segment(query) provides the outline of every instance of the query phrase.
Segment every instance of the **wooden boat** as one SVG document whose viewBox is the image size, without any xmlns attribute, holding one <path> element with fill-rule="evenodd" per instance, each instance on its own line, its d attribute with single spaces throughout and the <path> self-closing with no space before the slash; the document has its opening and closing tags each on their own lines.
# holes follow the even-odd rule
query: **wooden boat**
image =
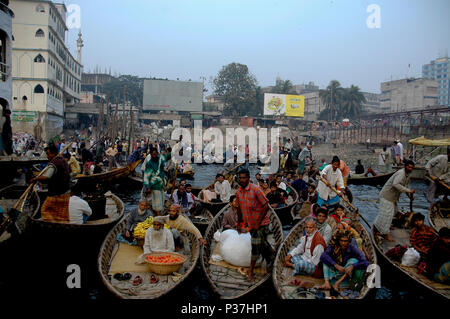
<svg viewBox="0 0 450 319">
<path fill-rule="evenodd" d="M 413 170 L 410 174 L 411 177 L 410 178 L 414 180 L 425 180 L 426 174 L 425 166 L 417 165 L 415 165 Z M 401 169 L 405 167 L 401 165 L 395 165 L 397 166 L 393 166 L 393 168 L 395 171 Z"/>
<path fill-rule="evenodd" d="M 37 192 L 34 188 L 30 193 L 25 201 L 22 212 L 18 217 L 15 223 L 17 227 L 20 232 L 25 232 L 27 224 L 26 222 L 28 217 L 34 214 L 38 213 L 40 206 L 40 198 Z M 26 186 L 23 186 L 14 184 L 0 190 L 0 206 L 4 212 L 8 212 L 15 204 L 20 197 L 24 192 L 26 190 Z M 17 233 L 12 235 L 18 235 Z"/>
<path fill-rule="evenodd" d="M 417 274 L 417 268 L 405 266 L 398 262 L 391 259 L 385 255 L 387 251 L 399 244 L 409 246 L 410 229 L 398 228 L 391 229 L 390 236 L 394 238 L 395 242 L 388 241 L 379 236 L 375 235 L 373 226 L 372 225 L 371 239 L 379 255 L 384 260 L 395 269 L 406 278 L 415 281 L 427 290 L 435 294 L 446 298 L 450 298 L 450 285 L 441 284 L 429 279 L 422 274 Z"/>
<path fill-rule="evenodd" d="M 187 256 L 188 258 L 178 273 L 183 274 L 177 281 L 171 276 L 156 275 L 160 280 L 157 285 L 149 283 L 150 272 L 149 274 L 146 264 L 140 271 L 126 271 L 134 276 L 139 274 L 143 279 L 143 284 L 138 287 L 134 287 L 131 282 L 119 282 L 113 278 L 113 273 L 110 272 L 113 261 L 119 249 L 120 245 L 116 238 L 117 234 L 122 232 L 126 224 L 128 217 L 127 216 L 111 230 L 105 239 L 100 249 L 97 265 L 103 283 L 110 292 L 117 297 L 123 299 L 154 299 L 162 297 L 175 289 L 190 275 L 195 268 L 199 257 L 199 242 L 193 234 L 188 233 L 187 237 L 190 247 L 190 252 Z M 131 260 L 132 266 L 135 260 Z"/>
<path fill-rule="evenodd" d="M 395 172 L 393 172 L 395 171 L 384 174 L 380 174 L 375 176 L 365 177 L 357 178 L 359 177 L 350 177 L 348 180 L 347 184 L 350 185 L 350 184 L 355 185 L 362 185 L 379 186 L 383 186 L 388 180 Z"/>
<path fill-rule="evenodd" d="M 213 236 L 216 231 L 222 229 L 222 220 L 225 213 L 228 209 L 230 205 L 226 205 L 215 217 L 207 229 L 204 237 L 207 243 L 201 247 L 201 264 L 212 289 L 224 299 L 232 299 L 241 297 L 255 290 L 271 277 L 271 272 L 261 273 L 255 272 L 255 281 L 249 282 L 246 277 L 237 270 L 217 265 L 210 264 L 210 259 L 216 246 Z M 283 238 L 283 233 L 281 223 L 276 213 L 270 208 L 269 214 L 272 230 L 269 240 L 275 250 L 277 250 Z"/>
<path fill-rule="evenodd" d="M 302 203 L 297 205 L 293 205 L 291 209 L 291 217 L 294 225 L 301 221 L 302 220 L 309 215 L 310 215 L 310 211 L 312 203 L 308 202 L 304 202 Z"/>
<path fill-rule="evenodd" d="M 306 276 L 300 275 L 292 276 L 293 269 L 284 266 L 285 259 L 288 253 L 299 244 L 299 241 L 303 235 L 305 227 L 305 219 L 303 219 L 293 227 L 281 245 L 277 253 L 274 265 L 272 279 L 278 295 L 281 299 L 305 299 L 308 297 L 301 297 L 295 292 L 298 287 L 289 284 L 294 278 L 298 278 L 301 282 L 313 282 L 316 288 L 324 283 L 324 278 L 314 278 L 311 276 Z M 356 229 L 363 241 L 363 249 L 367 259 L 370 264 L 377 264 L 377 259 L 375 249 L 371 242 L 369 233 L 362 225 L 359 221 L 359 217 L 356 213 L 347 212 L 347 215 L 351 220 L 352 227 Z M 361 299 L 367 295 L 371 288 L 366 285 L 362 289 L 358 298 Z M 343 291 L 346 288 L 343 282 L 340 287 Z M 322 291 L 329 297 L 329 291 Z M 336 298 L 343 298 L 345 297 L 339 296 Z"/>
<path fill-rule="evenodd" d="M 194 171 L 189 171 L 191 172 L 183 173 L 178 172 L 177 174 L 177 178 L 182 179 L 193 180 L 194 178 L 194 173 L 195 175 Z"/>
<path fill-rule="evenodd" d="M 195 215 L 195 216 L 191 214 L 189 217 L 193 224 L 199 229 L 202 234 L 205 234 L 205 232 L 208 226 L 212 221 L 215 217 L 205 208 L 204 208 L 199 215 Z"/>
<path fill-rule="evenodd" d="M 430 210 L 428 215 L 428 219 L 430 226 L 434 228 L 437 231 L 444 227 L 450 228 L 450 203 L 442 200 L 435 203 L 430 206 Z"/>
<path fill-rule="evenodd" d="M 135 168 L 139 165 L 140 161 L 139 160 L 120 168 L 116 168 L 110 171 L 96 174 L 88 175 L 79 174 L 75 177 L 80 184 L 84 185 L 88 184 L 92 185 L 101 184 L 107 184 L 114 183 L 121 179 L 126 178 L 130 175 L 131 172 L 135 170 Z"/>
<path fill-rule="evenodd" d="M 294 221 L 292 217 L 291 212 L 293 208 L 296 204 L 298 199 L 298 194 L 294 188 L 289 185 L 286 185 L 289 196 L 288 199 L 288 203 L 285 207 L 275 208 L 274 209 L 274 210 L 280 219 L 283 225 L 290 225 Z"/>
<path fill-rule="evenodd" d="M 94 220 L 90 218 L 85 224 L 77 224 L 43 221 L 41 218 L 40 210 L 37 211 L 28 218 L 28 226 L 32 228 L 33 230 L 42 233 L 48 233 L 52 236 L 56 233 L 59 235 L 69 238 L 75 234 L 79 237 L 93 237 L 97 238 L 101 236 L 105 236 L 108 231 L 124 216 L 124 205 L 121 199 L 117 196 L 109 192 L 105 196 L 106 201 L 105 210 L 105 218 Z"/>
</svg>

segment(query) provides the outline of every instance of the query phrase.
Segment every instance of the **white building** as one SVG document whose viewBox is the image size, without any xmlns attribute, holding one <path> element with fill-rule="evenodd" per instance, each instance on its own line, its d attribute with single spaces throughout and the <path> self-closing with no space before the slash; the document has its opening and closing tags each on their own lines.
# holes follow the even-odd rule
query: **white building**
<svg viewBox="0 0 450 319">
<path fill-rule="evenodd" d="M 437 105 L 438 93 L 438 83 L 436 80 L 421 78 L 410 78 L 406 79 L 396 80 L 381 83 L 381 89 L 380 106 L 382 110 L 386 110 L 388 112 L 395 112 L 417 110 L 433 107 Z"/>
<path fill-rule="evenodd" d="M 15 13 L 15 18 L 12 26 L 14 39 L 13 44 L 12 70 L 13 76 L 13 131 L 32 133 L 45 140 L 61 133 L 63 128 L 65 106 L 74 104 L 80 100 L 82 66 L 80 61 L 76 60 L 65 45 L 65 39 L 67 28 L 65 19 L 67 11 L 65 4 L 56 4 L 50 1 L 12 0 L 11 7 Z M 81 60 L 81 48 L 83 44 L 79 33 L 78 50 L 78 56 Z"/>
<path fill-rule="evenodd" d="M 0 106 L 1 104 L 0 113 L 0 117 L 3 116 L 3 109 L 12 109 L 12 77 L 11 73 L 12 57 L 12 21 L 14 14 L 12 10 L 8 6 L 8 1 L 0 1 Z"/>
</svg>

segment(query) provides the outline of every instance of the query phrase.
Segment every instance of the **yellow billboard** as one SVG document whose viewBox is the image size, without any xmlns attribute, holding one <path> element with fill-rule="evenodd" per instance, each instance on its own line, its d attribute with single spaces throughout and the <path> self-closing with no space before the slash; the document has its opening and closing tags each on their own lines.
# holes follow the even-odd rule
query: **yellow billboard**
<svg viewBox="0 0 450 319">
<path fill-rule="evenodd" d="M 305 97 L 301 95 L 286 95 L 286 116 L 300 117 L 304 117 L 304 115 Z"/>
</svg>

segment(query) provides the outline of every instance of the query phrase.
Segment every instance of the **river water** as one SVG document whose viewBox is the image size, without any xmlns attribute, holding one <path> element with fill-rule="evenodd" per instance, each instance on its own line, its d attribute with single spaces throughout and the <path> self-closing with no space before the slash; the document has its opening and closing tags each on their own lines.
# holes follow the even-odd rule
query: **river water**
<svg viewBox="0 0 450 319">
<path fill-rule="evenodd" d="M 58 248 L 46 247 L 39 243 L 39 239 L 29 235 L 1 252 L 0 277 L 0 294 L 6 293 L 10 295 L 23 292 L 24 286 L 29 294 L 35 294 L 45 290 L 50 294 L 67 294 L 71 298 L 103 300 L 113 299 L 112 295 L 106 290 L 97 272 L 96 261 L 99 247 L 86 247 L 95 251 L 84 255 L 82 262 L 82 271 L 84 272 L 83 289 L 72 290 L 68 294 L 65 282 L 68 275 L 65 267 L 73 262 L 71 258 L 63 257 L 64 243 L 59 243 Z M 382 289 L 373 289 L 367 297 L 369 299 L 381 298 L 398 299 L 416 299 L 427 298 L 427 293 L 420 288 L 410 282 L 400 280 L 395 273 L 391 273 L 389 268 L 382 267 L 381 272 Z M 185 282 L 173 292 L 174 296 L 182 297 L 187 295 L 191 300 L 206 301 L 212 301 L 218 298 L 209 286 L 199 262 L 195 270 Z M 380 188 L 362 185 L 350 185 L 354 200 L 354 204 L 371 225 L 378 213 L 378 196 Z M 195 180 L 187 182 L 195 186 L 202 187 L 211 183 L 217 173 L 224 169 L 222 165 L 194 165 Z M 416 190 L 416 197 L 413 203 L 414 212 L 420 212 L 426 216 L 429 205 L 425 199 L 426 185 L 422 182 L 413 181 L 410 186 Z M 125 205 L 127 213 L 136 206 L 140 195 L 140 191 L 118 186 L 112 191 L 121 198 Z M 258 299 L 269 301 L 277 297 L 272 280 L 268 280 L 255 294 Z M 409 210 L 409 199 L 402 194 L 399 204 L 399 209 Z M 250 165 L 251 179 L 258 171 L 256 165 Z M 75 263 L 80 263 L 78 258 Z M 285 229 L 285 234 L 289 231 Z"/>
</svg>

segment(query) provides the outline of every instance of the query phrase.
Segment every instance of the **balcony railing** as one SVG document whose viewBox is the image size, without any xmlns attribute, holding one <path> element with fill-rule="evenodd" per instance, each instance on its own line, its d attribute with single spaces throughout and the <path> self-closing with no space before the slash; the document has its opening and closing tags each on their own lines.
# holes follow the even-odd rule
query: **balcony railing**
<svg viewBox="0 0 450 319">
<path fill-rule="evenodd" d="M 6 80 L 10 74 L 10 66 L 2 62 L 0 62 L 0 73 L 1 79 L 2 81 L 6 81 Z"/>
</svg>

